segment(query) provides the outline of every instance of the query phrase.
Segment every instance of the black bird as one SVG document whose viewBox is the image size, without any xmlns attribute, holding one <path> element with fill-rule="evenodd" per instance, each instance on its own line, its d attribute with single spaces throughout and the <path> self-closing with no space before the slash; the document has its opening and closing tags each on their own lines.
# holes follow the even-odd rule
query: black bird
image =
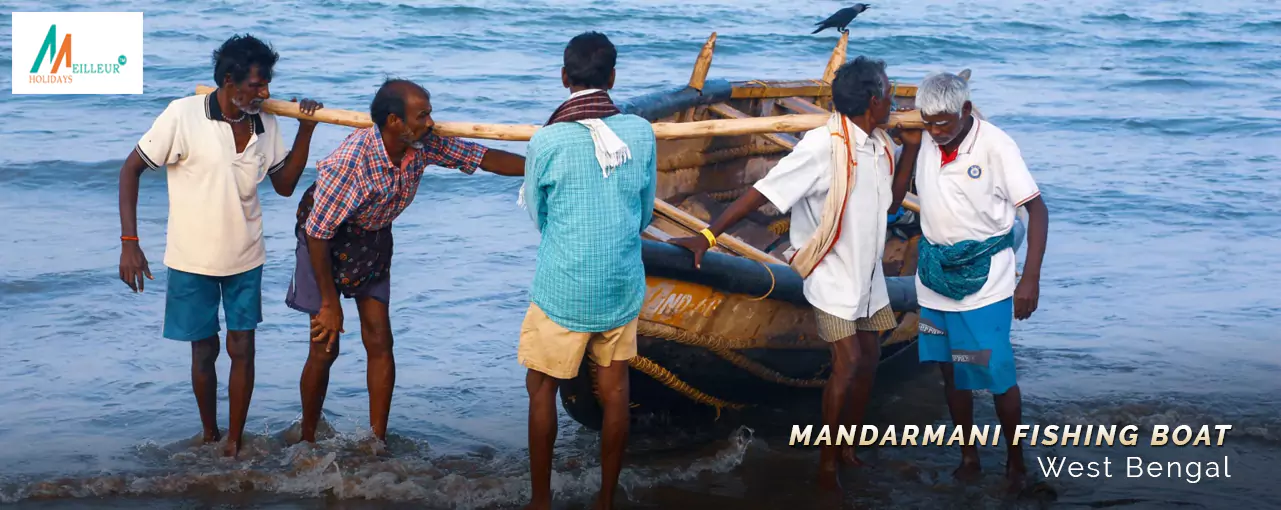
<svg viewBox="0 0 1281 510">
<path fill-rule="evenodd" d="M 859 15 L 871 6 L 863 3 L 858 3 L 851 7 L 841 9 L 831 16 L 815 25 L 820 26 L 811 34 L 815 34 L 828 28 L 836 28 L 839 32 L 844 33 L 848 32 L 846 26 L 850 23 Z"/>
</svg>

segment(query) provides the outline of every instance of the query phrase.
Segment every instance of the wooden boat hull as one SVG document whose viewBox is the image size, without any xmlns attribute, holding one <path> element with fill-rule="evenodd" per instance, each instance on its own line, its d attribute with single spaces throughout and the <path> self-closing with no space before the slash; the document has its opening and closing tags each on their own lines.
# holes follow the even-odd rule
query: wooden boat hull
<svg viewBox="0 0 1281 510">
<path fill-rule="evenodd" d="M 712 420 L 724 411 L 776 405 L 790 401 L 800 393 L 820 391 L 831 364 L 828 344 L 817 337 L 813 310 L 803 296 L 801 277 L 785 264 L 765 264 L 722 253 L 706 253 L 700 270 L 694 270 L 692 255 L 681 247 L 646 239 L 643 250 L 648 290 L 639 320 L 638 357 L 631 362 L 630 381 L 632 412 L 638 419 L 680 423 Z M 883 335 L 882 361 L 904 352 L 915 341 L 915 290 L 912 276 L 887 278 L 892 307 L 901 321 L 906 317 L 912 322 Z M 562 384 L 561 402 L 572 418 L 590 428 L 599 428 L 602 413 L 590 361 L 584 360 L 578 376 Z"/>
</svg>

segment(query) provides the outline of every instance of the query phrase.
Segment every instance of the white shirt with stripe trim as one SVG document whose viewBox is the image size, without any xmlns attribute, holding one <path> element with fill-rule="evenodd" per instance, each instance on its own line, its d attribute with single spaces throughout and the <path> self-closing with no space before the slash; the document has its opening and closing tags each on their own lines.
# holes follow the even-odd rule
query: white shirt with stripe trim
<svg viewBox="0 0 1281 510">
<path fill-rule="evenodd" d="M 920 202 L 922 234 L 933 244 L 950 245 L 966 240 L 981 241 L 1010 232 L 1016 220 L 1017 208 L 1041 194 L 1024 161 L 1018 146 L 1008 134 L 991 123 L 975 118 L 972 128 L 958 148 L 956 160 L 942 166 L 941 150 L 927 132 L 923 136 L 921 149 L 916 164 L 915 183 Z M 1012 248 L 993 254 L 987 282 L 979 291 L 958 301 L 941 295 L 924 286 L 918 278 L 916 285 L 918 303 L 923 307 L 946 312 L 957 312 L 977 309 L 1011 297 L 1016 287 L 1016 253 Z"/>
<path fill-rule="evenodd" d="M 803 293 L 811 305 L 831 315 L 847 320 L 868 317 L 889 304 L 882 262 L 887 230 L 887 212 L 892 199 L 893 166 L 879 137 L 870 136 L 854 125 L 852 131 L 855 140 L 852 145 L 857 164 L 855 178 L 841 222 L 840 234 L 830 251 L 803 282 Z M 790 153 L 753 186 L 782 212 L 791 212 L 789 256 L 814 237 L 821 220 L 822 212 L 832 181 L 831 143 L 839 142 L 824 125 L 805 133 Z M 889 150 L 896 153 L 900 149 L 890 144 Z"/>
<path fill-rule="evenodd" d="M 215 94 L 182 97 L 170 103 L 136 145 L 135 151 L 151 169 L 167 168 L 169 211 L 164 264 L 171 269 L 208 276 L 227 276 L 242 273 L 264 264 L 266 259 L 258 186 L 266 176 L 283 168 L 289 151 L 283 142 L 276 116 L 266 113 L 245 116 L 241 122 L 252 122 L 252 134 L 243 152 L 237 154 L 231 125 L 222 115 Z"/>
</svg>

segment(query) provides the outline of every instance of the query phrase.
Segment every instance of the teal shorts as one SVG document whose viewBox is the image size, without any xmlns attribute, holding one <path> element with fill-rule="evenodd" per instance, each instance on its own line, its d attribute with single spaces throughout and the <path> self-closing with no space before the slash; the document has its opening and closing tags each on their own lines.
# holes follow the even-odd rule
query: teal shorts
<svg viewBox="0 0 1281 510">
<path fill-rule="evenodd" d="M 243 331 L 254 330 L 262 320 L 262 266 L 253 269 L 236 275 L 218 277 L 195 274 L 172 269 L 168 270 L 163 336 L 168 339 L 180 341 L 197 341 L 216 336 L 220 331 L 218 312 L 220 301 L 225 313 L 228 331 Z"/>
<path fill-rule="evenodd" d="M 1010 336 L 1013 317 L 1013 297 L 978 309 L 961 312 L 945 312 L 921 307 L 919 323 L 919 358 L 922 363 L 931 362 L 954 363 L 954 387 L 963 390 L 987 390 L 996 395 L 1003 394 L 1017 383 L 1015 366 Z"/>
</svg>

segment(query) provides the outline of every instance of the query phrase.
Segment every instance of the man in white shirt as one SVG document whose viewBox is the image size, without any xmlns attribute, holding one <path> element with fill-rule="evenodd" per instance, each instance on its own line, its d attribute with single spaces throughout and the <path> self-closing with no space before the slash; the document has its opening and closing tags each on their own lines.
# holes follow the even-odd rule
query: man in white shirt
<svg viewBox="0 0 1281 510">
<path fill-rule="evenodd" d="M 163 337 L 192 343 L 192 382 L 204 431 L 203 441 L 210 444 L 223 439 L 216 422 L 216 360 L 220 351 L 218 309 L 221 300 L 227 323 L 227 352 L 232 361 L 229 382 L 230 420 L 224 455 L 234 456 L 238 453 L 254 383 L 254 332 L 261 319 L 261 282 L 265 253 L 258 185 L 268 175 L 277 194 L 291 196 L 304 168 L 315 121 L 301 121 L 292 149 L 284 146 L 276 116 L 261 112 L 278 54 L 253 36 L 233 36 L 213 53 L 215 81 L 220 88 L 207 95 L 185 97 L 170 102 L 126 159 L 120 174 L 121 255 L 120 278 L 137 293 L 143 290 L 145 279 L 153 279 L 137 236 L 136 210 L 140 175 L 147 169 L 167 168 L 169 214 L 164 262 L 168 270 Z M 322 105 L 305 98 L 300 107 L 310 115 Z"/>
<path fill-rule="evenodd" d="M 922 143 L 916 165 L 915 181 L 920 201 L 923 238 L 918 247 L 917 296 L 921 308 L 919 346 L 921 362 L 939 362 L 953 423 L 968 429 L 972 424 L 973 390 L 991 391 L 1007 444 L 1007 474 L 1012 490 L 1021 490 L 1025 471 L 1021 450 L 1012 440 L 1022 414 L 1010 336 L 1012 318 L 1026 320 L 1037 307 L 1040 271 L 1047 237 L 1048 210 L 1015 142 L 999 128 L 973 115 L 966 80 L 945 72 L 925 77 L 915 99 L 929 134 Z M 1013 231 L 1018 207 L 1028 208 L 1028 251 L 1022 277 L 1017 283 Z M 961 479 L 974 479 L 981 469 L 975 446 L 962 446 L 962 463 L 954 474 Z"/>
<path fill-rule="evenodd" d="M 744 216 L 770 202 L 782 212 L 791 212 L 790 242 L 797 251 L 789 263 L 804 277 L 803 293 L 814 308 L 819 336 L 831 344 L 832 372 L 823 390 L 823 422 L 834 432 L 839 424 L 860 425 L 881 355 L 877 333 L 897 327 L 890 305 L 881 262 L 886 238 L 887 216 L 903 198 L 917 151 L 908 138 L 896 169 L 893 142 L 879 126 L 887 122 L 892 109 L 893 90 L 882 61 L 860 57 L 840 67 L 831 86 L 836 112 L 827 124 L 805 133 L 794 149 L 699 235 L 671 241 L 693 251 L 696 266 L 718 236 Z M 839 489 L 838 465 L 860 465 L 852 446 L 839 450 L 835 446 L 821 449 L 819 481 L 825 489 Z"/>
</svg>

